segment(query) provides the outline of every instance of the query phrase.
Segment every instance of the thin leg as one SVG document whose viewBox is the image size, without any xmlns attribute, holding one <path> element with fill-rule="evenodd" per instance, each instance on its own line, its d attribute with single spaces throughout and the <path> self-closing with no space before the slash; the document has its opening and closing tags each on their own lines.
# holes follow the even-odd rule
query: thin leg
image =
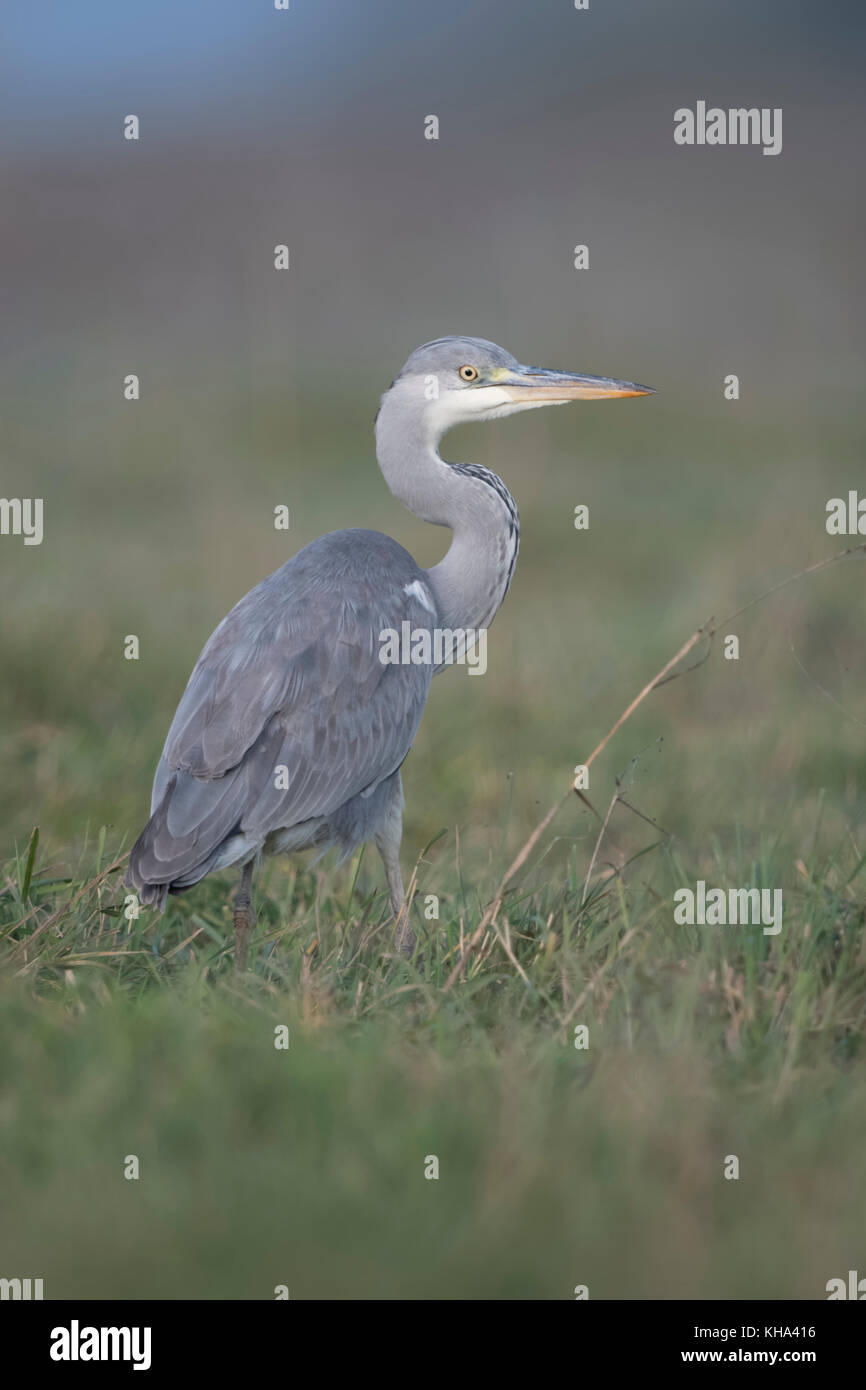
<svg viewBox="0 0 866 1390">
<path fill-rule="evenodd" d="M 411 926 L 409 911 L 409 906 L 406 902 L 399 857 L 402 834 L 402 786 L 398 773 L 394 782 L 394 787 L 385 820 L 374 839 L 384 866 L 395 927 L 395 949 L 400 955 L 411 956 L 415 950 L 416 938 Z"/>
<path fill-rule="evenodd" d="M 234 925 L 235 937 L 234 966 L 235 972 L 239 973 L 245 970 L 249 937 L 255 923 L 255 917 L 251 905 L 251 888 L 255 861 L 251 860 L 242 870 L 240 883 L 234 901 Z"/>
</svg>

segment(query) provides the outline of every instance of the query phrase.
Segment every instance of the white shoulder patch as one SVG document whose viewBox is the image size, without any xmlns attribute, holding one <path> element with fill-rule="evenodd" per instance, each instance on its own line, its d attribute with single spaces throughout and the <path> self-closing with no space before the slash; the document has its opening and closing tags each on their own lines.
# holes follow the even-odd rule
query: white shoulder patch
<svg viewBox="0 0 866 1390">
<path fill-rule="evenodd" d="M 425 585 L 417 580 L 408 585 L 404 586 L 404 591 L 408 596 L 417 598 L 424 608 L 435 617 L 436 615 L 436 610 L 430 594 Z"/>
</svg>

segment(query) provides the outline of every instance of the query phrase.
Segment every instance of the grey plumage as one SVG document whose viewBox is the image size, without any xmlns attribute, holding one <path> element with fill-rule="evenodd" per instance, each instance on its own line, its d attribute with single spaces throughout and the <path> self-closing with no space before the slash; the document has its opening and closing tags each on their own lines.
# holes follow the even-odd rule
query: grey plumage
<svg viewBox="0 0 866 1390">
<path fill-rule="evenodd" d="M 399 771 L 420 722 L 432 675 L 430 665 L 383 665 L 379 659 L 379 634 L 410 620 L 413 629 L 432 628 L 434 618 L 411 589 L 424 575 L 406 550 L 385 535 L 358 529 L 333 533 L 312 542 L 243 598 L 216 629 L 199 658 L 170 727 L 154 784 L 151 820 L 135 846 L 129 871 L 143 902 L 164 905 L 166 891 L 189 887 L 215 868 L 245 861 L 277 832 L 295 829 L 296 848 L 338 846 L 345 856 L 370 836 L 371 822 L 383 799 L 372 794 Z M 288 769 L 288 789 L 278 787 L 278 768 Z"/>
<path fill-rule="evenodd" d="M 412 947 L 399 864 L 402 798 L 400 768 L 413 742 L 436 668 L 432 662 L 382 663 L 381 634 L 409 623 L 412 633 L 487 628 L 511 584 L 519 541 L 518 509 L 503 482 L 486 468 L 444 463 L 437 451 L 438 440 L 452 425 L 585 396 L 637 395 L 649 390 L 630 383 L 524 367 L 495 344 L 473 338 L 445 338 L 415 351 L 384 397 L 376 422 L 377 459 L 392 493 L 417 516 L 454 532 L 446 558 L 429 570 L 421 570 L 405 549 L 384 534 L 360 529 L 334 532 L 308 545 L 248 593 L 218 626 L 201 653 L 174 716 L 155 775 L 150 820 L 132 849 L 127 879 L 143 903 L 164 908 L 167 893 L 186 890 L 213 870 L 236 864 L 244 869 L 235 909 L 236 966 L 243 967 L 249 930 L 251 869 L 261 853 L 337 847 L 343 856 L 373 838 L 383 857 L 401 950 Z"/>
</svg>

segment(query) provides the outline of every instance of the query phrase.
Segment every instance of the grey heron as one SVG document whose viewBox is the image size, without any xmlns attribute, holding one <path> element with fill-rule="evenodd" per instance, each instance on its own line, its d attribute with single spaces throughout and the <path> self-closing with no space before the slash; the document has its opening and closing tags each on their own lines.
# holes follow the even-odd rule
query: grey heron
<svg viewBox="0 0 866 1390">
<path fill-rule="evenodd" d="M 500 477 L 483 466 L 445 463 L 436 447 L 444 434 L 459 423 L 490 420 L 533 408 L 572 401 L 647 395 L 652 389 L 632 382 L 521 365 L 510 353 L 484 339 L 454 336 L 431 341 L 413 352 L 381 401 L 375 427 L 378 462 L 391 493 L 417 517 L 453 532 L 445 558 L 423 570 L 403 547 L 386 535 L 358 528 L 330 533 L 308 544 L 239 601 L 206 642 L 175 713 L 155 775 L 150 818 L 131 851 L 127 882 L 142 903 L 164 909 L 167 894 L 185 891 L 212 871 L 236 864 L 242 873 L 234 904 L 235 968 L 244 969 L 252 925 L 252 874 L 261 854 L 338 847 L 343 859 L 372 838 L 381 854 L 396 928 L 396 951 L 409 953 L 415 946 L 400 868 L 403 799 L 400 770 L 419 726 L 433 676 L 447 659 L 383 663 L 380 637 L 384 631 L 446 632 L 452 658 L 465 635 L 488 629 L 509 588 L 519 547 L 517 506 Z"/>
</svg>

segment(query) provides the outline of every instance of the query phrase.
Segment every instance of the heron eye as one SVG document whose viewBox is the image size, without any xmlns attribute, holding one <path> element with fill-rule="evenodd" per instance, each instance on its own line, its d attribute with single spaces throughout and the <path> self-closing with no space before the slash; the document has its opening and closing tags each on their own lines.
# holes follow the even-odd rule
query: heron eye
<svg viewBox="0 0 866 1390">
<path fill-rule="evenodd" d="M 477 369 L 473 366 L 469 365 L 464 365 L 459 368 L 459 375 L 464 381 L 471 382 L 477 380 L 479 374 Z"/>
</svg>

